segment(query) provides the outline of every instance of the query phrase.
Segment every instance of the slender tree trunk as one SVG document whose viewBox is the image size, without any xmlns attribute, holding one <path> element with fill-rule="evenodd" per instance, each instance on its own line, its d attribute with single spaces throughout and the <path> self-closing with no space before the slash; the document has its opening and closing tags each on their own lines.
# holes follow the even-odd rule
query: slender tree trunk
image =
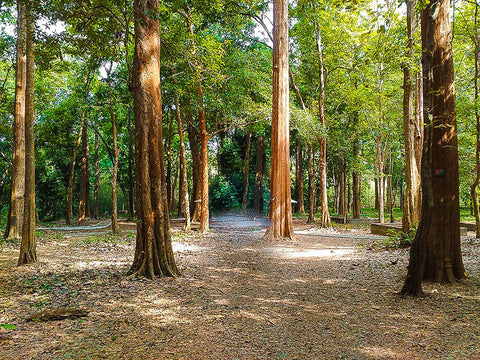
<svg viewBox="0 0 480 360">
<path fill-rule="evenodd" d="M 418 31 L 418 22 L 416 12 L 417 4 L 417 0 L 407 0 L 407 33 L 408 39 L 407 48 L 406 63 L 404 66 L 404 86 L 403 115 L 404 136 L 405 150 L 405 172 L 406 170 L 405 206 L 403 214 L 402 225 L 403 231 L 406 232 L 411 228 L 416 228 L 420 219 L 421 199 L 421 190 L 420 167 L 417 161 L 416 141 L 418 130 L 421 126 L 418 122 L 418 118 L 416 108 L 416 92 L 415 55 L 415 38 Z"/>
<path fill-rule="evenodd" d="M 26 47 L 27 35 L 26 4 L 26 0 L 17 0 L 17 7 L 18 15 L 17 22 L 17 32 L 18 36 L 17 41 L 16 70 L 14 119 L 13 126 L 13 149 L 11 179 L 11 195 L 8 222 L 5 237 L 8 239 L 20 239 L 22 235 L 22 228 L 24 220 L 25 173 L 25 122 L 26 100 L 26 88 L 27 64 Z"/>
<path fill-rule="evenodd" d="M 293 230 L 291 205 L 289 143 L 289 94 L 288 71 L 288 0 L 274 0 L 274 38 L 273 61 L 273 98 L 272 121 L 272 156 L 270 192 L 271 196 L 269 212 L 270 226 L 265 236 L 270 239 L 293 238 Z"/>
<path fill-rule="evenodd" d="M 83 110 L 81 117 L 81 122 L 77 139 L 73 152 L 72 157 L 70 164 L 70 172 L 69 177 L 67 198 L 66 205 L 67 210 L 66 215 L 66 224 L 69 225 L 71 224 L 71 220 L 73 217 L 73 191 L 75 168 L 77 153 L 79 148 L 80 148 L 84 126 L 85 116 L 85 110 Z"/>
<path fill-rule="evenodd" d="M 346 194 L 345 177 L 345 159 L 343 153 L 339 153 L 338 172 L 339 191 L 338 211 L 338 215 L 343 216 L 347 215 L 346 214 L 346 204 L 345 197 L 346 199 L 345 192 Z"/>
<path fill-rule="evenodd" d="M 134 0 L 135 28 L 135 47 L 133 69 L 133 88 L 135 119 L 136 163 L 136 187 L 137 233 L 135 255 L 131 271 L 136 276 L 144 276 L 152 279 L 158 276 L 175 276 L 180 275 L 174 260 L 171 239 L 169 213 L 166 192 L 161 116 L 162 117 L 160 79 L 160 45 L 158 13 L 159 9 L 159 0 L 151 0 L 146 2 L 142 0 Z"/>
<path fill-rule="evenodd" d="M 243 193 L 242 210 L 246 212 L 248 196 L 249 180 L 249 167 L 250 157 L 251 139 L 252 135 L 253 125 L 251 125 L 250 128 L 249 132 L 247 136 L 247 142 L 243 174 L 243 187 L 244 191 Z"/>
<path fill-rule="evenodd" d="M 313 146 L 309 144 L 308 149 L 308 164 L 307 168 L 309 187 L 309 210 L 307 223 L 315 223 L 316 201 L 316 186 L 315 182 L 314 161 L 314 155 Z"/>
<path fill-rule="evenodd" d="M 424 116 L 425 122 L 423 155 L 422 160 L 422 215 L 416 235 L 411 248 L 407 276 L 400 294 L 418 295 L 422 293 L 422 279 L 438 282 L 450 282 L 466 277 L 461 254 L 459 223 L 459 184 L 457 131 L 455 109 L 455 92 L 452 49 L 451 44 L 452 36 L 450 18 L 450 6 L 448 0 L 439 0 L 430 2 L 421 12 L 424 88 Z"/>
<path fill-rule="evenodd" d="M 80 182 L 79 205 L 79 209 L 78 220 L 80 224 L 84 223 L 87 218 L 88 199 L 89 193 L 89 188 L 88 181 L 89 183 L 88 162 L 88 125 L 86 119 L 83 119 L 82 124 L 83 124 L 82 135 L 82 141 L 81 145 L 82 149 L 82 155 L 80 175 Z"/>
<path fill-rule="evenodd" d="M 255 183 L 254 206 L 254 211 L 259 215 L 264 215 L 264 203 L 263 194 L 264 190 L 263 185 L 263 174 L 265 171 L 265 164 L 266 160 L 264 140 L 262 136 L 258 136 L 256 144 L 256 166 Z"/>
<path fill-rule="evenodd" d="M 100 178 L 99 159 L 99 139 L 98 134 L 99 133 L 95 132 L 95 142 L 94 147 L 95 145 L 94 160 L 94 170 L 95 174 L 94 187 L 94 195 L 93 214 L 93 218 L 98 219 L 99 217 L 99 182 Z"/>
<path fill-rule="evenodd" d="M 384 163 L 382 151 L 381 147 L 382 143 L 382 129 L 381 131 L 382 123 L 382 119 L 380 119 L 379 124 L 379 132 L 376 141 L 377 158 L 377 162 L 378 182 L 377 180 L 378 188 L 378 223 L 384 223 L 385 219 L 384 210 L 384 191 L 385 187 L 384 176 Z M 379 104 L 382 103 L 380 95 L 379 100 Z M 384 117 L 381 114 L 380 118 Z"/>
<path fill-rule="evenodd" d="M 390 154 L 388 158 L 389 162 L 389 168 L 388 166 L 389 172 L 387 178 L 387 210 L 390 216 L 390 223 L 394 223 L 394 212 L 393 214 L 394 205 L 392 181 L 393 173 L 393 160 L 391 155 Z"/>
<path fill-rule="evenodd" d="M 297 199 L 296 211 L 300 213 L 305 213 L 304 200 L 303 168 L 303 146 L 298 141 L 296 149 L 296 172 L 295 191 Z"/>
<path fill-rule="evenodd" d="M 167 200 L 169 204 L 171 204 L 172 194 L 172 143 L 173 123 L 173 119 L 170 115 L 169 127 L 167 128 L 169 129 L 168 136 L 166 140 L 166 158 L 167 162 L 166 171 L 166 176 L 167 196 Z"/>
<path fill-rule="evenodd" d="M 180 185 L 181 191 L 179 191 L 179 198 L 180 204 L 179 208 L 183 210 L 182 214 L 184 215 L 185 219 L 185 230 L 189 231 L 191 227 L 190 220 L 190 214 L 189 197 L 187 177 L 187 169 L 186 154 L 184 134 L 183 127 L 183 123 L 181 115 L 179 99 L 178 98 L 178 91 L 176 87 L 174 93 L 175 98 L 175 102 L 177 125 L 179 135 L 180 153 Z M 175 78 L 174 80 L 176 85 Z"/>
<path fill-rule="evenodd" d="M 192 222 L 199 222 L 200 218 L 201 206 L 201 164 L 200 153 L 197 134 L 193 126 L 191 121 L 187 121 L 187 130 L 189 139 L 190 147 L 192 158 L 192 165 L 193 169 L 192 174 L 193 181 L 192 182 L 192 192 L 193 194 L 190 205 L 191 211 L 193 211 L 192 218 Z"/>
<path fill-rule="evenodd" d="M 118 234 L 120 231 L 118 223 L 118 216 L 117 193 L 117 185 L 118 167 L 118 163 L 119 151 L 117 143 L 117 133 L 116 120 L 114 112 L 113 103 L 113 94 L 110 94 L 109 109 L 112 127 L 113 147 L 113 164 L 111 184 L 112 190 L 112 213 L 111 217 L 112 221 L 112 233 Z"/>
<path fill-rule="evenodd" d="M 32 4 L 26 3 L 26 27 L 27 31 L 26 48 L 26 90 L 25 113 L 25 147 L 26 151 L 25 158 L 25 202 L 21 244 L 18 265 L 23 265 L 37 262 L 36 245 L 36 215 L 35 192 L 35 163 L 34 140 L 34 73 L 35 69 L 34 62 L 34 54 L 35 18 L 32 9 Z"/>
<path fill-rule="evenodd" d="M 331 221 L 328 207 L 327 188 L 327 154 L 326 150 L 327 146 L 326 129 L 325 104 L 325 80 L 322 38 L 321 37 L 320 30 L 317 26 L 316 31 L 316 41 L 319 72 L 319 82 L 320 86 L 319 93 L 319 122 L 322 127 L 323 135 L 317 137 L 320 146 L 319 169 L 319 186 L 321 206 L 320 210 L 321 216 L 321 221 L 320 225 L 323 227 L 331 227 Z"/>
<path fill-rule="evenodd" d="M 135 195 L 134 176 L 135 176 L 134 171 L 134 161 L 135 157 L 134 150 L 134 145 L 135 141 L 134 137 L 135 135 L 131 125 L 131 109 L 128 105 L 127 114 L 127 120 L 128 142 L 128 210 L 129 218 L 132 219 L 134 218 L 134 199 Z"/>
<path fill-rule="evenodd" d="M 174 209 L 177 207 L 176 193 L 176 189 L 179 176 L 179 166 L 175 166 L 174 169 L 174 174 L 172 186 L 171 191 L 171 198 L 169 208 L 173 210 Z"/>
<path fill-rule="evenodd" d="M 353 154 L 355 163 L 354 168 L 352 175 L 352 190 L 353 195 L 352 212 L 352 219 L 359 219 L 361 214 L 361 177 L 360 173 L 358 169 L 360 162 L 360 148 L 358 130 L 358 111 L 354 115 L 355 137 L 353 144 Z"/>
</svg>

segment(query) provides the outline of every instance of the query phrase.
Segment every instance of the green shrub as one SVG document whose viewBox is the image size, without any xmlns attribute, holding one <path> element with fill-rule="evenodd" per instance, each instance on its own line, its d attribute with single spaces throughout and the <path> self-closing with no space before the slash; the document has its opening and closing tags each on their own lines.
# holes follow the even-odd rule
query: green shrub
<svg viewBox="0 0 480 360">
<path fill-rule="evenodd" d="M 388 230 L 387 233 L 388 237 L 383 241 L 383 246 L 388 249 L 390 248 L 397 249 L 410 247 L 416 233 L 416 228 L 411 228 L 405 233 L 402 231 Z"/>
</svg>

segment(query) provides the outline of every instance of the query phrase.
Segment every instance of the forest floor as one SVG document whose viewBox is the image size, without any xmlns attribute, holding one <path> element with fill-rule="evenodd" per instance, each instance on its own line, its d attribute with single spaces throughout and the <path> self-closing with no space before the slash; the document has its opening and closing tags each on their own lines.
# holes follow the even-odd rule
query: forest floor
<svg viewBox="0 0 480 360">
<path fill-rule="evenodd" d="M 17 268 L 18 244 L 0 244 L 0 325 L 0 359 L 283 359 L 480 359 L 480 243 L 471 236 L 462 237 L 465 265 L 470 277 L 460 283 L 440 285 L 427 283 L 423 286 L 427 296 L 419 298 L 401 297 L 397 295 L 405 276 L 408 257 L 408 250 L 385 250 L 382 238 L 369 235 L 366 230 L 337 228 L 328 230 L 311 228 L 302 221 L 295 222 L 297 232 L 295 240 L 270 243 L 262 241 L 265 223 L 229 214 L 213 217 L 211 234 L 203 236 L 178 232 L 173 236 L 176 259 L 184 275 L 175 279 L 148 280 L 126 276 L 134 251 L 134 234 L 126 230 L 118 237 L 102 234 L 45 232 L 39 237 L 37 265 Z M 86 317 L 56 321 L 26 321 L 40 310 L 75 308 L 90 310 Z"/>
</svg>

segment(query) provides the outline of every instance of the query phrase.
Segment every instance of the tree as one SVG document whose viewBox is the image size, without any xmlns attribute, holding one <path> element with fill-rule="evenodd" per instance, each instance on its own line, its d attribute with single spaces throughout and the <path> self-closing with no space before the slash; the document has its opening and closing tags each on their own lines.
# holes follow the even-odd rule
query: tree
<svg viewBox="0 0 480 360">
<path fill-rule="evenodd" d="M 416 84 L 421 84 L 421 74 L 416 68 L 417 63 L 415 54 L 416 36 L 418 28 L 418 21 L 416 13 L 417 0 L 407 0 L 407 47 L 406 62 L 404 65 L 404 79 L 403 120 L 405 152 L 405 179 L 406 185 L 404 209 L 402 223 L 403 231 L 406 232 L 411 228 L 417 228 L 420 216 L 421 202 L 420 159 L 418 155 L 420 153 L 417 149 L 421 143 L 421 129 L 423 121 L 421 114 L 421 107 L 416 106 L 419 102 L 416 95 L 422 88 Z"/>
<path fill-rule="evenodd" d="M 26 85 L 25 118 L 25 190 L 24 213 L 22 232 L 22 239 L 20 249 L 20 253 L 18 261 L 18 265 L 23 265 L 33 263 L 37 261 L 36 246 L 36 228 L 35 224 L 36 218 L 35 193 L 35 162 L 34 139 L 34 42 L 34 33 L 35 21 L 31 2 L 26 3 L 26 33 L 27 37 L 26 42 Z"/>
<path fill-rule="evenodd" d="M 18 18 L 17 23 L 17 35 L 16 78 L 15 92 L 14 129 L 12 166 L 11 177 L 11 195 L 9 213 L 6 234 L 6 239 L 20 239 L 22 232 L 24 209 L 25 183 L 25 131 L 26 75 L 27 70 L 26 47 L 27 34 L 26 19 L 26 2 L 22 0 L 18 0 L 17 3 Z"/>
<path fill-rule="evenodd" d="M 162 117 L 160 81 L 160 45 L 158 11 L 159 7 L 159 0 L 134 0 L 135 46 L 133 69 L 133 91 L 136 128 L 135 138 L 136 144 L 136 188 L 137 232 L 135 254 L 131 272 L 136 276 L 144 276 L 152 279 L 158 276 L 176 276 L 180 273 L 175 263 L 171 243 L 170 224 L 164 170 L 164 160 L 161 123 Z"/>
<path fill-rule="evenodd" d="M 288 47 L 288 0 L 274 0 L 274 40 L 273 63 L 273 98 L 272 121 L 272 138 L 271 142 L 272 152 L 269 219 L 271 223 L 265 237 L 275 239 L 293 237 L 292 211 L 291 206 L 289 143 L 289 100 Z"/>
<path fill-rule="evenodd" d="M 422 211 L 419 226 L 411 248 L 407 276 L 400 294 L 418 295 L 422 293 L 421 283 L 423 279 L 438 282 L 449 282 L 466 277 L 461 255 L 459 223 L 459 186 L 457 129 L 455 109 L 455 95 L 453 61 L 451 41 L 450 6 L 448 0 L 437 0 L 427 4 L 421 12 L 422 42 L 423 57 L 422 62 L 424 78 L 424 117 L 425 121 L 422 163 Z"/>
</svg>

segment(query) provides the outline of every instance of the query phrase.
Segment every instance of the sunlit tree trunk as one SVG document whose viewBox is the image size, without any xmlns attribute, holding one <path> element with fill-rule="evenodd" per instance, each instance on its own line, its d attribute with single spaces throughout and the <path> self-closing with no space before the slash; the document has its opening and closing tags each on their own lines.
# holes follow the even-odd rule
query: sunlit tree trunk
<svg viewBox="0 0 480 360">
<path fill-rule="evenodd" d="M 160 76 L 160 45 L 158 13 L 159 9 L 159 0 L 134 0 L 135 28 L 135 47 L 133 69 L 133 94 L 134 98 L 136 154 L 136 187 L 137 232 L 135 254 L 131 272 L 136 276 L 144 276 L 152 279 L 158 276 L 177 276 L 179 272 L 175 263 L 172 249 L 168 206 L 166 192 L 162 135 L 162 118 Z"/>
<path fill-rule="evenodd" d="M 71 220 L 73 217 L 73 192 L 75 169 L 77 153 L 79 149 L 81 144 L 83 128 L 84 128 L 83 124 L 85 120 L 85 110 L 83 110 L 81 117 L 81 122 L 77 139 L 73 152 L 72 157 L 70 164 L 70 170 L 68 186 L 66 205 L 66 224 L 69 225 L 71 224 Z"/>
<path fill-rule="evenodd" d="M 192 198 L 190 204 L 190 208 L 192 213 L 191 217 L 193 222 L 200 222 L 201 202 L 201 169 L 200 148 L 197 134 L 193 126 L 191 121 L 187 121 L 187 129 L 192 159 Z"/>
<path fill-rule="evenodd" d="M 7 239 L 20 239 L 22 235 L 22 231 L 24 212 L 25 180 L 25 122 L 26 100 L 26 85 L 27 67 L 26 44 L 27 39 L 26 0 L 17 0 L 17 35 L 16 75 L 15 88 L 15 100 L 13 130 L 13 149 L 11 177 L 11 195 L 8 221 L 5 235 Z"/>
<path fill-rule="evenodd" d="M 25 198 L 24 215 L 22 231 L 22 238 L 18 262 L 18 266 L 33 263 L 37 261 L 36 246 L 36 215 L 35 192 L 35 163 L 34 140 L 34 73 L 35 69 L 34 62 L 34 35 L 35 19 L 31 4 L 27 2 L 26 9 L 26 27 L 27 31 L 26 50 L 26 91 L 25 114 L 25 147 L 26 151 L 25 158 Z"/>
<path fill-rule="evenodd" d="M 358 124 L 358 111 L 354 115 L 355 137 L 353 143 L 354 169 L 352 175 L 352 190 L 353 195 L 352 204 L 352 219 L 359 219 L 361 214 L 361 176 L 359 170 L 358 170 L 360 162 L 360 152 Z"/>
<path fill-rule="evenodd" d="M 293 238 L 293 230 L 291 205 L 289 143 L 289 105 L 288 60 L 288 0 L 274 0 L 274 39 L 273 62 L 273 98 L 272 121 L 272 161 L 271 168 L 270 203 L 269 214 L 270 226 L 265 236 L 270 239 Z"/>
<path fill-rule="evenodd" d="M 127 119 L 128 141 L 128 201 L 128 210 L 129 218 L 133 220 L 134 214 L 134 199 L 135 195 L 134 191 L 135 187 L 134 180 L 134 156 L 135 158 L 134 149 L 134 143 L 135 141 L 134 136 L 135 136 L 133 127 L 131 125 L 131 110 L 130 105 L 127 110 Z"/>
<path fill-rule="evenodd" d="M 416 78 L 415 47 L 416 43 L 415 38 L 418 31 L 418 22 L 416 12 L 417 0 L 407 0 L 407 33 L 408 39 L 407 46 L 406 63 L 404 66 L 404 76 L 403 123 L 404 131 L 406 183 L 405 192 L 405 199 L 402 226 L 404 232 L 406 232 L 411 228 L 416 228 L 420 219 L 421 201 L 421 192 L 420 165 L 417 161 L 416 140 L 422 125 L 418 122 L 419 118 L 416 109 Z"/>
<path fill-rule="evenodd" d="M 388 158 L 389 163 L 388 167 L 387 186 L 387 211 L 390 216 L 390 221 L 392 224 L 395 220 L 394 219 L 394 214 L 393 212 L 394 208 L 393 189 L 392 184 L 393 186 L 393 159 L 391 155 L 391 153 Z"/>
<path fill-rule="evenodd" d="M 476 237 L 480 239 L 480 214 L 478 200 L 478 188 L 480 181 L 480 112 L 478 108 L 479 98 L 479 90 L 478 77 L 480 76 L 479 72 L 480 52 L 480 40 L 478 32 L 478 6 L 475 6 L 474 27 L 474 55 L 475 61 L 474 66 L 475 70 L 474 79 L 474 87 L 475 109 L 476 129 L 475 140 L 476 144 L 475 161 L 475 171 L 476 175 L 470 189 L 470 193 L 474 217 L 475 217 L 475 227 Z"/>
<path fill-rule="evenodd" d="M 345 164 L 345 158 L 342 152 L 339 153 L 338 170 L 338 181 L 339 185 L 338 194 L 338 215 L 342 216 L 346 216 L 346 187 Z"/>
<path fill-rule="evenodd" d="M 242 210 L 246 212 L 248 196 L 249 180 L 249 171 L 250 155 L 251 141 L 253 125 L 252 125 L 247 136 L 247 142 L 243 174 L 243 189 Z"/>
<path fill-rule="evenodd" d="M 113 149 L 113 164 L 111 184 L 112 190 L 112 212 L 111 216 L 112 222 L 112 233 L 118 234 L 120 231 L 118 223 L 118 215 L 117 192 L 117 183 L 118 167 L 118 163 L 119 151 L 117 143 L 117 131 L 116 120 L 114 112 L 113 103 L 113 94 L 110 94 L 109 109 L 112 127 Z"/>
<path fill-rule="evenodd" d="M 411 248 L 407 276 L 401 294 L 418 295 L 422 293 L 422 279 L 438 282 L 451 282 L 466 277 L 461 254 L 460 237 L 458 152 L 453 61 L 451 42 L 452 36 L 450 18 L 450 5 L 448 0 L 439 0 L 430 2 L 421 12 L 424 88 L 424 115 L 425 123 L 422 165 L 422 213 L 418 229 Z"/>
</svg>

